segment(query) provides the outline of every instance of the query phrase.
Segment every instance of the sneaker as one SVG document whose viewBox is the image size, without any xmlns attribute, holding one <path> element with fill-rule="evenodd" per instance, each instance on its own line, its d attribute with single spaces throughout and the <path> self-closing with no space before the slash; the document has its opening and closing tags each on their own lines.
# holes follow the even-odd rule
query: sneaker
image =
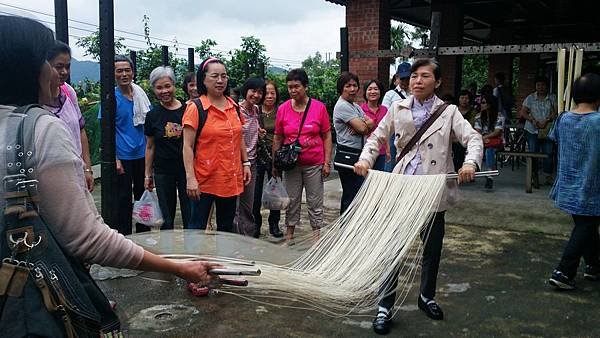
<svg viewBox="0 0 600 338">
<path fill-rule="evenodd" d="M 548 282 L 551 285 L 560 290 L 571 290 L 575 289 L 575 284 L 574 280 L 569 278 L 560 271 L 555 269 L 552 273 L 551 277 Z"/>
<path fill-rule="evenodd" d="M 392 322 L 391 317 L 391 311 L 385 312 L 380 310 L 377 314 L 377 315 L 373 322 L 373 329 L 375 333 L 381 335 L 385 335 L 389 333 L 390 331 Z"/>
<path fill-rule="evenodd" d="M 599 281 L 600 279 L 600 266 L 598 266 L 586 265 L 585 269 L 584 270 L 584 277 L 586 280 L 593 281 Z"/>
</svg>

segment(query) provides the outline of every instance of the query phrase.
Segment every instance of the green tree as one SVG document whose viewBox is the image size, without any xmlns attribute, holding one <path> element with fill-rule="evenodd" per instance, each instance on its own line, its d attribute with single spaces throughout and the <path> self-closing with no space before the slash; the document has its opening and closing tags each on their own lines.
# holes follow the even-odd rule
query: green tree
<svg viewBox="0 0 600 338">
<path fill-rule="evenodd" d="M 339 60 L 332 60 L 326 63 L 321 55 L 318 51 L 314 56 L 310 56 L 302 62 L 302 68 L 306 71 L 309 78 L 309 88 L 310 96 L 318 99 L 325 103 L 330 114 L 331 114 L 339 96 L 337 92 L 336 83 L 340 73 L 340 67 Z"/>
<path fill-rule="evenodd" d="M 232 86 L 237 86 L 244 82 L 248 78 L 254 76 L 262 76 L 261 71 L 267 69 L 269 64 L 269 59 L 266 55 L 266 47 L 262 44 L 258 38 L 251 36 L 246 37 L 242 37 L 242 42 L 240 48 L 229 52 L 230 59 L 227 63 L 227 67 L 230 80 Z"/>
<path fill-rule="evenodd" d="M 76 45 L 84 49 L 84 55 L 90 56 L 96 60 L 99 60 L 100 56 L 100 33 L 98 28 L 95 32 L 90 35 L 86 37 L 79 38 Z M 125 48 L 122 42 L 124 38 L 115 36 L 114 47 L 116 55 L 122 52 Z"/>
<path fill-rule="evenodd" d="M 485 84 L 487 83 L 488 77 L 488 57 L 485 55 L 466 55 L 463 57 L 462 72 L 462 87 L 467 88 L 473 83 L 477 83 L 477 88 L 481 88 Z"/>
<path fill-rule="evenodd" d="M 216 57 L 222 60 L 223 56 L 224 55 L 220 52 L 216 52 L 214 49 L 215 46 L 217 46 L 217 42 L 211 39 L 206 39 L 201 41 L 200 46 L 196 47 L 195 46 L 195 51 L 199 56 L 201 60 L 203 60 L 209 57 Z"/>
</svg>

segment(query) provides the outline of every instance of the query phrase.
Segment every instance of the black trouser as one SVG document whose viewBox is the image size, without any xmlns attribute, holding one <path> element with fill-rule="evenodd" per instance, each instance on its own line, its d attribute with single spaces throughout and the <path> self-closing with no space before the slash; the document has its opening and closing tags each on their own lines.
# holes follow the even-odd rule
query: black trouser
<svg viewBox="0 0 600 338">
<path fill-rule="evenodd" d="M 429 299 L 434 299 L 438 273 L 445 230 L 445 211 L 435 213 L 433 221 L 419 234 L 424 244 L 422 256 L 421 269 L 421 275 L 420 294 Z M 381 287 L 382 294 L 388 294 L 379 301 L 379 305 L 391 310 L 395 302 L 396 295 L 395 291 L 398 281 L 398 271 L 395 271 L 391 279 Z"/>
<path fill-rule="evenodd" d="M 132 199 L 132 192 L 134 200 L 139 200 L 143 194 L 144 188 L 144 172 L 145 158 L 131 160 L 120 160 L 125 173 L 117 175 L 118 186 L 117 187 L 117 196 L 119 205 L 118 212 L 118 222 L 115 229 L 124 235 L 128 235 L 132 233 L 132 210 L 133 206 Z M 149 227 L 136 222 L 136 232 L 149 231 Z"/>
<path fill-rule="evenodd" d="M 338 169 L 338 172 L 342 187 L 343 190 L 341 199 L 340 212 L 341 215 L 348 207 L 358 192 L 361 186 L 364 181 L 364 177 L 355 174 L 352 170 L 344 169 Z"/>
<path fill-rule="evenodd" d="M 158 198 L 161 211 L 164 219 L 164 223 L 161 227 L 161 229 L 173 229 L 175 215 L 177 202 L 177 196 L 179 196 L 180 209 L 184 228 L 187 229 L 190 215 L 189 199 L 187 195 L 186 186 L 186 177 L 185 172 L 182 167 L 181 170 L 176 174 L 154 174 L 154 182 Z"/>
<path fill-rule="evenodd" d="M 461 145 L 461 144 L 457 142 L 453 142 L 452 144 L 453 158 L 453 162 L 456 173 L 461 168 L 464 162 L 466 153 L 466 148 Z"/>
<path fill-rule="evenodd" d="M 214 202 L 216 206 L 216 216 L 217 230 L 225 232 L 233 232 L 233 223 L 237 207 L 237 200 L 238 196 L 226 197 L 221 197 L 210 194 L 202 193 L 201 192 L 199 200 L 190 200 L 191 218 L 192 218 L 190 228 L 206 229 L 206 228 L 211 208 Z"/>
<path fill-rule="evenodd" d="M 271 179 L 271 165 L 264 165 L 257 162 L 256 173 L 255 191 L 253 207 L 253 213 L 257 229 L 260 229 L 262 225 L 261 205 L 265 174 L 267 175 L 268 179 Z M 271 226 L 275 226 L 279 224 L 281 214 L 281 210 L 270 210 L 268 220 L 268 224 Z"/>
<path fill-rule="evenodd" d="M 570 237 L 565 248 L 560 262 L 557 269 L 569 278 L 574 278 L 582 256 L 586 264 L 598 267 L 600 264 L 599 252 L 600 238 L 598 230 L 600 223 L 600 216 L 588 216 L 572 215 L 575 224 Z"/>
</svg>

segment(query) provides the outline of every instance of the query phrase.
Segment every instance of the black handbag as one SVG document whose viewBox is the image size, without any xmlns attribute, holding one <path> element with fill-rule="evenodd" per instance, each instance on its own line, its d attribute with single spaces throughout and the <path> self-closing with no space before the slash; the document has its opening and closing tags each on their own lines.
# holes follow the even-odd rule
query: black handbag
<svg viewBox="0 0 600 338">
<path fill-rule="evenodd" d="M 352 171 L 352 169 L 344 168 L 336 165 L 336 163 L 352 166 L 358 161 L 361 153 L 364 146 L 364 135 L 358 135 L 361 139 L 361 148 L 359 149 L 354 148 L 338 144 L 336 147 L 336 152 L 334 158 L 334 168 L 338 171 Z"/>
<path fill-rule="evenodd" d="M 287 144 L 283 144 L 276 152 L 273 160 L 273 164 L 276 169 L 280 171 L 288 171 L 293 169 L 296 165 L 301 148 L 299 140 L 301 132 L 303 126 L 311 103 L 310 97 L 305 109 L 301 122 L 296 140 L 291 143 Z"/>
<path fill-rule="evenodd" d="M 362 151 L 362 149 L 358 149 L 345 146 L 341 145 L 337 145 L 336 149 L 336 153 L 334 157 L 334 168 L 338 171 L 345 170 L 353 170 L 351 169 L 345 168 L 335 165 L 337 163 L 352 166 L 357 162 Z"/>
<path fill-rule="evenodd" d="M 5 191 L 1 204 L 3 208 L 0 218 L 0 256 L 2 263 L 0 270 L 0 332 L 2 336 L 9 337 L 43 336 L 48 337 L 99 337 L 105 334 L 116 334 L 120 329 L 120 323 L 109 302 L 81 262 L 64 252 L 53 235 L 52 231 L 38 214 L 37 201 L 38 201 L 34 141 L 34 129 L 37 119 L 47 113 L 40 109 L 30 109 L 37 106 L 25 106 L 17 109 L 8 115 L 7 123 L 12 123 L 7 140 L 15 140 L 13 144 L 7 145 L 7 173 L 3 180 Z"/>
</svg>

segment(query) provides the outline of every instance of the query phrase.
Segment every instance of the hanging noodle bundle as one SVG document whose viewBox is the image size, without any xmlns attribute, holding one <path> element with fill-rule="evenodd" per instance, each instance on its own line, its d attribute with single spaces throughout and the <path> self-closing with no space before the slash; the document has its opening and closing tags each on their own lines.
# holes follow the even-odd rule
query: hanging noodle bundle
<svg viewBox="0 0 600 338">
<path fill-rule="evenodd" d="M 403 302 L 409 290 L 421 256 L 421 247 L 418 238 L 424 226 L 430 223 L 445 190 L 446 175 L 436 175 L 406 176 L 371 170 L 368 176 L 348 210 L 322 232 L 322 236 L 309 250 L 296 260 L 284 266 L 261 262 L 254 263 L 263 273 L 259 276 L 249 278 L 249 285 L 243 288 L 227 287 L 221 292 L 234 294 L 243 298 L 263 303 L 279 306 L 314 310 L 333 316 L 359 315 L 374 308 L 384 292 L 381 287 L 398 270 L 399 275 L 397 303 Z"/>
</svg>

